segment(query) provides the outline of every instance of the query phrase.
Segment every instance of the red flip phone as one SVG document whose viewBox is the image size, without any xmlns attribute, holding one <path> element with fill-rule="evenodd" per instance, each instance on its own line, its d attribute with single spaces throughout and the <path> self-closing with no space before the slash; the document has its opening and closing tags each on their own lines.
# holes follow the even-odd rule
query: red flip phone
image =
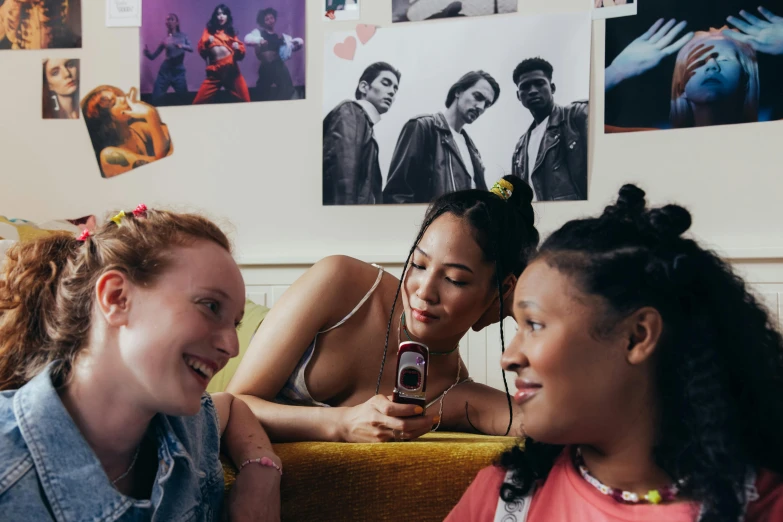
<svg viewBox="0 0 783 522">
<path fill-rule="evenodd" d="M 429 351 L 426 345 L 412 341 L 406 341 L 399 344 L 395 387 L 393 393 L 393 402 L 404 404 L 414 404 L 426 409 L 426 388 L 429 359 Z"/>
</svg>

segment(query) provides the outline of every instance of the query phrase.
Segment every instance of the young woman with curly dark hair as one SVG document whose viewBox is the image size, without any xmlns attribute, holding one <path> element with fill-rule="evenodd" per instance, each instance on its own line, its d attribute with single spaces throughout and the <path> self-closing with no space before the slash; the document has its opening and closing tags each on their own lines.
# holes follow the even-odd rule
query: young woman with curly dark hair
<svg viewBox="0 0 783 522">
<path fill-rule="evenodd" d="M 692 224 L 689 212 L 677 205 L 646 209 L 643 190 L 626 184 L 617 199 L 600 217 L 571 221 L 548 238 L 515 287 L 513 314 L 520 329 L 502 357 L 503 369 L 518 373 L 516 401 L 521 408 L 523 442 L 503 455 L 498 464 L 481 472 L 446 521 L 618 521 L 783 522 L 783 339 L 765 311 L 728 264 L 693 240 L 681 236 Z"/>
</svg>

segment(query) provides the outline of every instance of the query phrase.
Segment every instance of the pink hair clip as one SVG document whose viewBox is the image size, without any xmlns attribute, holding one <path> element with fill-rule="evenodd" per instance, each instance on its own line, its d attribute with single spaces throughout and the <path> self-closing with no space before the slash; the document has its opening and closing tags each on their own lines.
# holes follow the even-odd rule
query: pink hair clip
<svg viewBox="0 0 783 522">
<path fill-rule="evenodd" d="M 78 241 L 85 242 L 91 235 L 89 230 L 88 229 L 84 229 L 80 235 L 77 238 Z"/>
<path fill-rule="evenodd" d="M 137 206 L 132 212 L 132 214 L 136 217 L 142 217 L 146 213 L 148 209 L 146 205 L 142 203 Z"/>
</svg>

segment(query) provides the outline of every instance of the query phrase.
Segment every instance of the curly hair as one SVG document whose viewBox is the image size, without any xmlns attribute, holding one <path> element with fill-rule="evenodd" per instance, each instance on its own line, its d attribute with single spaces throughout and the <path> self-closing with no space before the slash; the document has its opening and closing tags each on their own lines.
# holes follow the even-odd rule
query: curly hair
<svg viewBox="0 0 783 522">
<path fill-rule="evenodd" d="M 545 59 L 538 57 L 526 59 L 519 63 L 515 68 L 512 74 L 512 79 L 515 86 L 519 84 L 519 80 L 523 74 L 535 71 L 539 71 L 543 72 L 547 79 L 551 82 L 553 75 L 553 66 Z"/>
<path fill-rule="evenodd" d="M 8 250 L 0 279 L 0 390 L 17 389 L 30 380 L 52 361 L 59 361 L 52 374 L 61 383 L 68 378 L 73 362 L 86 343 L 90 331 L 96 281 L 108 270 L 121 270 L 134 284 L 151 285 L 164 274 L 172 262 L 171 249 L 178 246 L 187 246 L 198 240 L 210 241 L 230 251 L 229 241 L 217 225 L 202 216 L 158 210 L 148 210 L 140 217 L 127 213 L 119 227 L 109 220 L 83 243 L 70 234 L 62 232 L 30 241 L 19 242 Z"/>
<path fill-rule="evenodd" d="M 583 293 L 602 297 L 609 306 L 598 328 L 608 328 L 642 307 L 655 307 L 663 319 L 663 332 L 657 348 L 659 359 L 655 376 L 662 418 L 653 456 L 656 463 L 676 481 L 685 479 L 684 495 L 703 504 L 700 522 L 737 522 L 748 500 L 745 488 L 746 473 L 757 467 L 783 473 L 783 451 L 780 444 L 783 420 L 783 339 L 763 307 L 725 261 L 693 240 L 680 237 L 692 224 L 689 212 L 676 204 L 647 210 L 643 191 L 634 185 L 624 185 L 615 204 L 607 207 L 600 217 L 570 221 L 545 241 L 536 257 L 571 278 Z M 501 497 L 508 501 L 526 495 L 536 481 L 545 479 L 562 448 L 528 439 L 523 447 L 514 448 L 503 455 L 498 464 L 514 473 L 512 483 L 502 486 Z"/>
<path fill-rule="evenodd" d="M 539 241 L 539 234 L 534 225 L 534 215 L 532 205 L 533 193 L 529 185 L 516 176 L 506 176 L 502 179 L 514 185 L 510 199 L 505 200 L 491 192 L 473 189 L 458 191 L 442 195 L 431 203 L 425 215 L 424 221 L 406 259 L 392 306 L 388 323 L 384 349 L 376 391 L 379 393 L 395 309 L 412 255 L 428 227 L 439 217 L 445 214 L 451 214 L 464 220 L 471 225 L 476 240 L 484 255 L 485 260 L 495 264 L 495 279 L 500 305 L 499 309 L 501 349 L 505 350 L 503 322 L 504 316 L 502 282 L 510 274 L 520 276 Z M 504 372 L 503 376 L 509 407 L 510 418 L 506 434 L 510 429 L 513 418 L 511 403 Z"/>
</svg>

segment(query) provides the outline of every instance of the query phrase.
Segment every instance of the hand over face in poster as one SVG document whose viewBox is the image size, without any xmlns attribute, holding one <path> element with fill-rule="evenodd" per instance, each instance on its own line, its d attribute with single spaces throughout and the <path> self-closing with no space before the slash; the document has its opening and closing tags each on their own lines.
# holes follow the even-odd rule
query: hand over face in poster
<svg viewBox="0 0 783 522">
<path fill-rule="evenodd" d="M 775 0 L 776 10 L 765 7 L 750 10 L 744 5 L 752 2 L 731 1 L 736 12 L 715 13 L 711 10 L 699 10 L 698 0 L 684 6 L 672 0 L 662 0 L 653 7 L 642 4 L 637 19 L 607 21 L 607 35 L 605 79 L 607 132 L 694 127 L 775 120 L 783 118 L 781 95 L 783 83 L 783 1 Z M 634 37 L 634 31 L 642 31 Z"/>
<path fill-rule="evenodd" d="M 156 108 L 138 100 L 138 90 L 132 87 L 127 93 L 116 87 L 104 85 L 94 89 L 81 100 L 81 108 L 99 166 L 102 177 L 110 178 L 159 160 L 171 155 L 174 151 L 168 128 L 162 121 Z"/>
<path fill-rule="evenodd" d="M 305 96 L 305 72 L 304 39 L 304 0 L 239 0 L 229 3 L 216 3 L 211 0 L 145 0 L 141 33 L 141 91 L 143 100 L 155 106 L 226 103 L 299 99 Z"/>
<path fill-rule="evenodd" d="M 0 50 L 27 50 L 62 48 L 81 48 L 81 0 L 0 0 Z"/>
<path fill-rule="evenodd" d="M 585 13 L 531 17 L 490 17 L 480 20 L 435 24 L 417 24 L 391 30 L 378 29 L 370 42 L 358 47 L 353 33 L 326 34 L 323 139 L 323 205 L 346 205 L 427 203 L 446 193 L 469 189 L 487 190 L 491 181 L 512 173 L 529 183 L 539 201 L 585 200 L 587 196 L 587 126 L 589 82 L 590 15 Z M 347 44 L 351 42 L 350 53 L 344 52 Z"/>
</svg>

